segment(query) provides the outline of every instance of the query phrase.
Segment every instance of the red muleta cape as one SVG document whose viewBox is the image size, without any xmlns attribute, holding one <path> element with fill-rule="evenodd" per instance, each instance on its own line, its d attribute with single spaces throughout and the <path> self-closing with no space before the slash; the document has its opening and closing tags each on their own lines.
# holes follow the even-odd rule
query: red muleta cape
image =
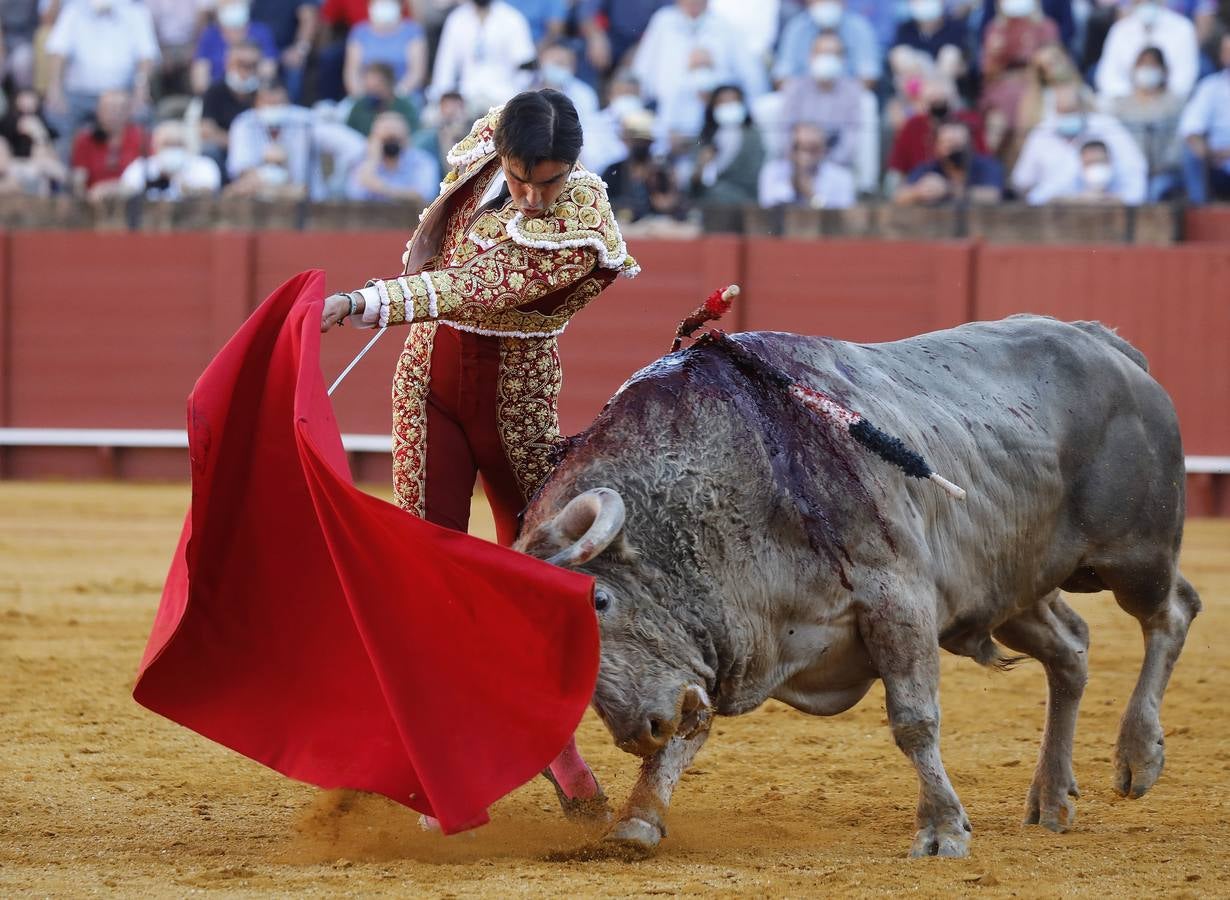
<svg viewBox="0 0 1230 900">
<path fill-rule="evenodd" d="M 288 281 L 262 304 L 208 366 L 188 399 L 188 429 L 192 476 L 192 500 L 133 692 L 138 703 L 284 774 L 326 788 L 350 788 L 376 792 L 437 818 L 446 834 L 486 823 L 488 806 L 547 767 L 575 730 L 597 681 L 599 644 L 590 579 L 478 539 L 433 525 L 355 489 L 318 362 L 324 274 L 310 271 Z"/>
</svg>

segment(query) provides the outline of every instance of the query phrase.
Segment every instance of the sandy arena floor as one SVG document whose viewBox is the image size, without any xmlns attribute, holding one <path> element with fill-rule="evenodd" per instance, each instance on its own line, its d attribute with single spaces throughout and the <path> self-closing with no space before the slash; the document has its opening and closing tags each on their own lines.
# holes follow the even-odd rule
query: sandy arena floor
<svg viewBox="0 0 1230 900">
<path fill-rule="evenodd" d="M 587 837 L 560 819 L 550 787 L 539 779 L 496 806 L 492 826 L 448 840 L 419 830 L 413 812 L 379 798 L 328 794 L 286 779 L 139 708 L 128 695 L 187 501 L 185 487 L 0 484 L 0 894 L 80 895 L 430 895 L 434 896 L 735 894 L 844 897 L 896 892 L 927 896 L 1230 896 L 1230 648 L 1230 522 L 1195 522 L 1188 528 L 1184 571 L 1203 596 L 1206 611 L 1196 622 L 1166 700 L 1167 769 L 1154 790 L 1140 801 L 1122 801 L 1111 792 L 1111 753 L 1117 721 L 1135 679 L 1142 652 L 1139 628 L 1106 594 L 1071 598 L 1092 627 L 1091 677 L 1078 732 L 1076 772 L 1083 791 L 1076 830 L 1063 836 L 1019 824 L 1040 736 L 1044 706 L 1043 674 L 1035 662 L 1003 675 L 985 672 L 967 660 L 944 659 L 944 761 L 975 825 L 973 855 L 967 861 L 906 860 L 917 783 L 907 762 L 891 744 L 879 688 L 852 711 L 830 720 L 813 719 L 774 703 L 738 720 L 723 720 L 676 795 L 668 837 L 655 858 L 641 863 L 550 861 L 554 852 L 575 847 Z M 581 745 L 612 797 L 622 800 L 633 780 L 636 761 L 616 750 L 591 714 L 581 729 Z"/>
</svg>

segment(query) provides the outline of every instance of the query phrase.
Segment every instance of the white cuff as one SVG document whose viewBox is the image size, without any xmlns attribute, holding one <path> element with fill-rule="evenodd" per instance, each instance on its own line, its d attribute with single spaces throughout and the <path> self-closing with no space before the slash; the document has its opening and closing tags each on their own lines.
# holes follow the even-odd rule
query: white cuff
<svg viewBox="0 0 1230 900">
<path fill-rule="evenodd" d="M 355 327 L 370 328 L 387 325 L 388 316 L 386 308 L 382 309 L 379 292 L 375 286 L 361 288 L 358 292 L 364 299 L 364 309 L 362 313 L 361 324 L 355 323 Z"/>
</svg>

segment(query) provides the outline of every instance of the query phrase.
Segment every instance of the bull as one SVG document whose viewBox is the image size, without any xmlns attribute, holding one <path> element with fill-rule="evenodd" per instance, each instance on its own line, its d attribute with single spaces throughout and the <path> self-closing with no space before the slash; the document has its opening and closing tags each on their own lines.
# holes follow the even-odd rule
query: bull
<svg viewBox="0 0 1230 900">
<path fill-rule="evenodd" d="M 517 549 L 591 575 L 603 650 L 592 705 L 621 748 L 645 760 L 628 803 L 603 837 L 604 849 L 637 856 L 653 851 L 666 833 L 665 816 L 675 785 L 707 737 L 713 716 L 746 714 L 772 697 L 814 716 L 833 716 L 857 704 L 877 678 L 883 680 L 891 737 L 916 769 L 920 789 L 911 857 L 968 855 L 972 825 L 945 771 L 940 752 L 939 650 L 1001 668 L 1028 655 L 1044 666 L 1049 694 L 1040 754 L 1026 801 L 1025 822 L 1062 832 L 1074 824 L 1078 789 L 1072 766 L 1073 735 L 1087 672 L 1088 628 L 1059 592 L 1109 591 L 1144 630 L 1144 662 L 1117 734 L 1113 781 L 1117 793 L 1137 799 L 1153 785 L 1164 767 L 1164 738 L 1158 710 L 1200 600 L 1177 566 L 1184 515 L 1184 460 L 1175 409 L 1139 351 L 1100 324 L 1017 316 L 878 345 L 778 333 L 746 333 L 672 353 L 634 375 L 567 452 L 527 510 Z M 908 479 L 744 364 L 748 355 L 857 411 L 943 467 L 970 494 L 960 503 L 925 481 Z"/>
</svg>

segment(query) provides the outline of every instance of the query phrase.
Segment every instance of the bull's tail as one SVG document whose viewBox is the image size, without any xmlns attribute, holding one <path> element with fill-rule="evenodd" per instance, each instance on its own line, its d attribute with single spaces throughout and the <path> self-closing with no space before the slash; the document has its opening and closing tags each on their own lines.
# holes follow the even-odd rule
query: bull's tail
<svg viewBox="0 0 1230 900">
<path fill-rule="evenodd" d="M 1113 329 L 1108 327 L 1097 321 L 1077 321 L 1070 324 L 1089 335 L 1111 346 L 1127 357 L 1146 372 L 1150 371 L 1147 359 L 1141 351 L 1123 338 Z"/>
</svg>

